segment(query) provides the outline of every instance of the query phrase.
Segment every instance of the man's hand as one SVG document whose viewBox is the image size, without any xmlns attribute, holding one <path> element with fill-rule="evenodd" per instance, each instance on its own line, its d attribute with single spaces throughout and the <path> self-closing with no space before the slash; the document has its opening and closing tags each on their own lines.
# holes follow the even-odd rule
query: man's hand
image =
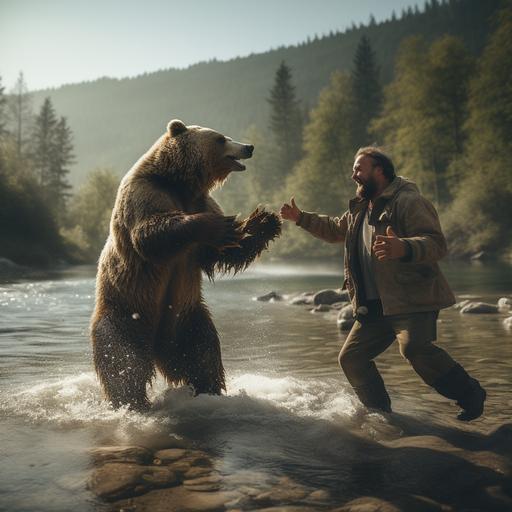
<svg viewBox="0 0 512 512">
<path fill-rule="evenodd" d="M 298 221 L 300 217 L 301 211 L 297 206 L 295 202 L 293 196 L 290 200 L 291 204 L 284 203 L 280 210 L 280 214 L 282 218 L 286 220 L 290 220 L 294 222 Z"/>
<path fill-rule="evenodd" d="M 398 259 L 407 255 L 407 243 L 398 237 L 390 226 L 388 226 L 386 232 L 386 236 L 381 235 L 377 235 L 373 246 L 373 250 L 378 260 L 381 261 L 392 259 Z"/>
</svg>

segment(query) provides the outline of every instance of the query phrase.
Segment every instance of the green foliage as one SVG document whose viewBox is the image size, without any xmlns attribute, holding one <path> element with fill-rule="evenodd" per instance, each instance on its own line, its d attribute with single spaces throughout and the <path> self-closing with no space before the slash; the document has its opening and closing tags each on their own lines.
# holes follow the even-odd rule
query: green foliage
<svg viewBox="0 0 512 512">
<path fill-rule="evenodd" d="M 34 178 L 27 170 L 28 161 L 18 158 L 17 141 L 12 137 L 8 138 L 4 136 L 0 140 L 0 256 L 11 259 L 21 264 L 34 265 L 49 265 L 54 263 L 65 254 L 54 219 Z"/>
<path fill-rule="evenodd" d="M 258 204 L 269 204 L 274 202 L 275 190 L 270 184 L 276 181 L 271 177 L 274 170 L 273 159 L 274 155 L 272 142 L 266 139 L 262 133 L 253 125 L 247 131 L 242 140 L 253 145 L 255 149 L 252 158 L 245 161 L 246 171 L 230 175 L 226 182 L 221 189 L 214 192 L 215 198 L 227 214 L 241 214 L 245 217 L 254 210 Z"/>
<path fill-rule="evenodd" d="M 295 195 L 299 207 L 305 210 L 335 215 L 339 215 L 345 210 L 348 199 L 353 196 L 354 188 L 350 178 L 354 152 L 354 144 L 352 136 L 352 121 L 354 114 L 353 88 L 350 77 L 339 72 L 333 74 L 329 86 L 321 92 L 317 106 L 310 112 L 310 119 L 304 130 L 304 145 L 305 155 L 288 178 L 282 196 L 284 201 Z M 320 243 L 301 231 L 295 230 L 290 232 L 286 242 L 281 243 L 275 248 L 280 254 L 327 255 L 339 250 L 339 248 Z"/>
<path fill-rule="evenodd" d="M 363 35 L 367 36 L 376 52 L 382 83 L 387 85 L 393 77 L 393 64 L 399 44 L 406 36 L 422 35 L 428 43 L 447 33 L 461 38 L 472 55 L 478 55 L 484 45 L 489 33 L 488 19 L 501 4 L 502 0 L 459 0 L 439 5 L 435 10 L 411 12 L 400 19 L 390 19 L 370 27 L 364 25 L 295 45 L 224 62 L 220 61 L 203 62 L 185 69 L 169 69 L 120 80 L 103 78 L 95 81 L 34 93 L 34 104 L 38 109 L 46 96 L 50 96 L 59 115 L 64 115 L 73 129 L 77 161 L 69 180 L 75 185 L 81 183 L 89 170 L 97 166 L 110 166 L 124 173 L 164 130 L 168 120 L 177 116 L 187 123 L 212 127 L 237 139 L 253 124 L 267 136 L 270 111 L 270 105 L 265 101 L 274 79 L 275 71 L 283 60 L 293 71 L 293 79 L 297 96 L 304 105 L 315 106 L 320 91 L 328 85 L 331 74 L 336 70 L 350 71 L 353 66 L 354 53 Z"/>
<path fill-rule="evenodd" d="M 35 120 L 33 134 L 30 146 L 30 155 L 33 167 L 48 203 L 51 207 L 56 219 L 61 222 L 67 199 L 69 195 L 68 191 L 71 187 L 68 182 L 69 166 L 74 160 L 73 152 L 72 135 L 71 131 L 67 124 L 66 120 L 63 116 L 58 120 L 49 96 L 44 102 L 39 114 Z"/>
<path fill-rule="evenodd" d="M 399 173 L 413 179 L 440 208 L 451 245 L 459 255 L 482 249 L 503 250 L 511 243 L 512 183 L 508 159 L 512 149 L 512 60 L 512 7 L 499 12 L 497 27 L 475 67 L 474 61 L 489 35 L 487 20 L 505 1 L 457 0 L 446 2 L 430 0 L 422 12 L 411 8 L 385 22 L 357 27 L 291 47 L 225 62 L 200 63 L 185 70 L 168 70 L 123 80 L 104 79 L 33 95 L 41 107 L 31 139 L 29 156 L 27 138 L 31 124 L 30 99 L 22 74 L 8 102 L 10 118 L 6 117 L 6 102 L 0 82 L 0 255 L 25 263 L 49 262 L 61 257 L 90 262 L 96 260 L 104 243 L 119 179 L 114 171 L 103 167 L 92 172 L 69 203 L 67 179 L 75 156 L 68 118 L 77 134 L 76 151 L 79 171 L 74 183 L 93 165 L 127 167 L 161 134 L 170 116 L 210 127 L 255 145 L 254 157 L 247 161 L 247 172 L 233 174 L 215 196 L 227 214 L 248 214 L 261 202 L 275 210 L 293 195 L 302 209 L 334 215 L 342 215 L 355 188 L 350 178 L 355 149 L 377 139 L 392 155 Z M 339 245 L 324 244 L 287 222 L 282 237 L 273 247 L 272 254 L 308 257 L 339 253 Z M 383 103 L 379 80 L 379 68 L 386 87 Z M 53 103 L 67 116 L 57 118 Z M 61 223 L 61 237 L 55 219 Z"/>
<path fill-rule="evenodd" d="M 71 247 L 71 251 L 74 258 L 79 261 L 92 262 L 96 261 L 107 239 L 111 214 L 120 180 L 118 175 L 111 169 L 104 168 L 93 170 L 88 176 L 86 181 L 79 189 L 70 202 L 68 226 L 60 231 Z"/>
<path fill-rule="evenodd" d="M 5 136 L 7 133 L 6 127 L 7 123 L 7 116 L 6 112 L 7 100 L 4 93 L 4 86 L 2 86 L 2 80 L 0 76 L 0 138 Z"/>
<path fill-rule="evenodd" d="M 365 35 L 363 35 L 355 53 L 352 74 L 352 84 L 355 107 L 355 113 L 352 130 L 354 139 L 356 146 L 360 147 L 370 145 L 372 141 L 368 128 L 371 120 L 373 119 L 380 113 L 382 100 L 382 89 L 379 78 L 379 68 L 376 62 L 376 57 L 369 40 Z"/>
<path fill-rule="evenodd" d="M 277 69 L 273 86 L 268 101 L 271 107 L 270 122 L 270 130 L 273 136 L 274 156 L 274 167 L 272 175 L 267 177 L 270 186 L 280 184 L 285 176 L 289 173 L 293 166 L 301 158 L 302 119 L 300 103 L 296 98 L 295 88 L 292 82 L 291 70 L 283 61 Z"/>
<path fill-rule="evenodd" d="M 444 216 L 449 239 L 456 254 L 464 254 L 480 250 L 501 251 L 510 249 L 512 237 L 512 174 L 510 170 L 510 156 L 512 152 L 512 87 L 510 78 L 512 74 L 512 7 L 501 11 L 497 19 L 497 27 L 483 53 L 478 63 L 477 70 L 470 84 L 469 105 L 469 117 L 465 127 L 468 138 L 467 149 L 458 166 L 460 180 L 455 202 Z"/>
<path fill-rule="evenodd" d="M 463 145 L 462 125 L 465 120 L 468 82 L 472 66 L 471 60 L 460 40 L 450 36 L 445 36 L 436 41 L 429 47 L 421 37 L 408 38 L 403 42 L 397 56 L 394 81 L 386 88 L 384 107 L 381 116 L 372 124 L 373 132 L 383 138 L 385 146 L 392 152 L 399 172 L 416 181 L 424 193 L 439 206 L 446 205 L 451 199 L 449 166 L 461 156 Z"/>
<path fill-rule="evenodd" d="M 10 131 L 16 143 L 18 158 L 25 156 L 25 145 L 29 139 L 29 134 L 31 126 L 32 110 L 32 96 L 29 92 L 22 72 L 20 72 L 18 78 L 9 98 L 8 104 L 10 112 Z"/>
</svg>

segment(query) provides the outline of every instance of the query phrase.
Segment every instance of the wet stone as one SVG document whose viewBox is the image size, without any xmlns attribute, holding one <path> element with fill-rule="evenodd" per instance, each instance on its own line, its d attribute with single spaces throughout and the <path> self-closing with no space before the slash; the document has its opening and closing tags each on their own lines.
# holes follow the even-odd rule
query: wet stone
<svg viewBox="0 0 512 512">
<path fill-rule="evenodd" d="M 390 501 L 374 497 L 361 497 L 353 500 L 340 507 L 332 509 L 332 512 L 406 512 L 410 511 L 419 512 L 448 512 L 453 510 L 451 507 L 440 504 L 429 498 L 421 496 L 401 496 L 395 500 Z"/>
<path fill-rule="evenodd" d="M 278 292 L 272 291 L 264 295 L 256 297 L 256 300 L 259 301 L 267 302 L 272 301 L 280 301 L 284 298 L 280 295 L 276 293 Z"/>
<path fill-rule="evenodd" d="M 205 492 L 216 491 L 220 489 L 222 479 L 218 473 L 212 473 L 211 475 L 194 479 L 186 480 L 182 483 L 184 485 L 192 490 Z"/>
<path fill-rule="evenodd" d="M 141 494 L 153 489 L 161 487 L 168 487 L 179 483 L 178 477 L 175 472 L 166 467 L 154 466 L 145 466 L 127 463 L 107 463 L 93 471 L 88 483 L 88 488 L 100 498 L 110 501 Z"/>
<path fill-rule="evenodd" d="M 92 449 L 89 452 L 95 464 L 101 464 L 109 462 L 122 462 L 140 464 L 150 463 L 152 459 L 152 455 L 151 451 L 143 447 L 137 446 L 105 446 Z"/>
<path fill-rule="evenodd" d="M 472 302 L 471 300 L 467 299 L 466 300 L 462 300 L 462 301 L 455 304 L 452 307 L 457 310 L 461 310 L 464 307 Z"/>
<path fill-rule="evenodd" d="M 262 505 L 269 504 L 289 503 L 290 502 L 299 501 L 303 499 L 307 496 L 308 492 L 307 490 L 301 487 L 274 486 L 271 490 L 261 493 L 253 498 L 255 502 Z"/>
<path fill-rule="evenodd" d="M 187 449 L 175 448 L 166 449 L 155 452 L 154 457 L 155 457 L 154 462 L 156 464 L 166 464 L 175 461 L 184 457 L 187 453 Z"/>
<path fill-rule="evenodd" d="M 166 465 L 173 470 L 181 474 L 184 474 L 188 472 L 193 468 L 197 467 L 205 469 L 210 469 L 212 466 L 212 462 L 208 456 L 202 452 L 196 451 L 198 452 L 188 452 L 188 454 L 175 462 L 171 461 Z"/>
<path fill-rule="evenodd" d="M 239 498 L 240 494 L 234 491 L 225 491 L 201 492 L 190 490 L 182 486 L 165 489 L 151 491 L 141 496 L 127 500 L 119 501 L 114 510 L 119 511 L 121 510 L 143 512 L 201 512 L 226 510 L 226 504 Z"/>
<path fill-rule="evenodd" d="M 305 506 L 278 506 L 274 507 L 270 507 L 262 508 L 258 509 L 258 512 L 318 512 L 318 509 Z"/>
<path fill-rule="evenodd" d="M 498 313 L 498 307 L 495 305 L 482 302 L 471 302 L 460 309 L 460 314 L 493 314 Z"/>
<path fill-rule="evenodd" d="M 331 306 L 324 304 L 320 304 L 311 310 L 312 313 L 320 313 L 327 312 L 331 310 Z"/>
<path fill-rule="evenodd" d="M 313 298 L 313 303 L 316 305 L 324 304 L 329 305 L 338 302 L 348 301 L 348 293 L 345 291 L 330 289 L 325 289 L 327 290 L 322 290 L 316 293 Z"/>
<path fill-rule="evenodd" d="M 350 330 L 355 322 L 355 318 L 353 316 L 353 309 L 351 304 L 344 307 L 339 311 L 337 319 L 337 326 L 340 331 L 346 331 Z"/>
<path fill-rule="evenodd" d="M 327 491 L 322 489 L 318 489 L 310 493 L 307 498 L 308 501 L 312 501 L 327 502 L 330 498 L 330 493 Z"/>
<path fill-rule="evenodd" d="M 510 309 L 512 309 L 512 298 L 507 297 L 503 297 L 498 300 L 497 305 L 500 310 L 502 310 L 506 311 Z"/>
<path fill-rule="evenodd" d="M 211 468 L 209 467 L 202 467 L 198 466 L 200 467 L 193 467 L 188 470 L 184 475 L 185 480 L 186 479 L 193 479 L 209 475 L 211 474 Z"/>
</svg>

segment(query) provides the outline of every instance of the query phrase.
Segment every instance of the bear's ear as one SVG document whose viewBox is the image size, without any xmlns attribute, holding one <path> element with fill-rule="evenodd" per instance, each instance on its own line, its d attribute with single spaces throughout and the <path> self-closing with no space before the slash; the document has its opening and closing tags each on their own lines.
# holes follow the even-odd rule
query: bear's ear
<svg viewBox="0 0 512 512">
<path fill-rule="evenodd" d="M 169 122 L 167 126 L 167 129 L 172 138 L 180 134 L 186 132 L 187 128 L 184 123 L 181 120 L 175 119 Z"/>
</svg>

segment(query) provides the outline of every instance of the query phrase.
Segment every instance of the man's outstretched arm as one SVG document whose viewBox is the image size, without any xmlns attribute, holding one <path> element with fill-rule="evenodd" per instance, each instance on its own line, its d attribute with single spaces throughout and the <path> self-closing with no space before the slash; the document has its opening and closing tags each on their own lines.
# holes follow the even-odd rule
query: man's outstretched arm
<svg viewBox="0 0 512 512">
<path fill-rule="evenodd" d="M 330 217 L 326 215 L 321 215 L 316 213 L 303 211 L 298 208 L 293 197 L 291 197 L 290 204 L 284 203 L 280 211 L 281 217 L 286 220 L 292 221 L 305 230 L 314 236 L 324 241 L 332 243 L 344 242 L 348 226 L 347 221 L 348 211 L 341 217 Z"/>
</svg>

